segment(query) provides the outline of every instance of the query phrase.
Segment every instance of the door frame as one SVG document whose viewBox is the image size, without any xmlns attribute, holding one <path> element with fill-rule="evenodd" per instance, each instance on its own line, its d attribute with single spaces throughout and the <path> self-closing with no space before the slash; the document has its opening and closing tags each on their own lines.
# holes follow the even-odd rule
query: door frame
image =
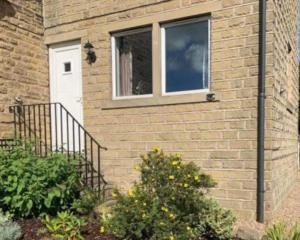
<svg viewBox="0 0 300 240">
<path fill-rule="evenodd" d="M 81 110 L 81 119 L 77 119 L 83 127 L 84 125 L 84 121 L 83 100 L 83 86 L 82 65 L 82 52 L 81 41 L 79 40 L 73 40 L 71 41 L 64 42 L 60 43 L 57 43 L 49 45 L 49 80 L 50 98 L 50 102 L 52 103 L 56 102 L 57 96 L 56 90 L 57 88 L 57 81 L 54 81 L 54 80 L 56 76 L 56 64 L 55 57 L 54 57 L 56 52 L 68 50 L 77 49 L 79 50 L 79 59 L 80 57 L 79 66 L 79 73 L 80 79 L 79 86 L 79 90 L 81 94 L 81 98 L 82 103 Z"/>
</svg>

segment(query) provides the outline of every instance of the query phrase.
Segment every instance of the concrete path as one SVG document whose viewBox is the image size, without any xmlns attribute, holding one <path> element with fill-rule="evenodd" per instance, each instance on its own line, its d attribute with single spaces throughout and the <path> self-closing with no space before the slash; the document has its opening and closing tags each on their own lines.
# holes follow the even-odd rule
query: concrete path
<svg viewBox="0 0 300 240">
<path fill-rule="evenodd" d="M 288 197 L 283 204 L 281 208 L 276 214 L 274 217 L 274 223 L 279 222 L 283 222 L 287 224 L 288 225 L 293 225 L 297 222 L 299 226 L 300 224 L 300 172 L 299 172 L 297 181 L 295 185 L 291 191 Z"/>
</svg>

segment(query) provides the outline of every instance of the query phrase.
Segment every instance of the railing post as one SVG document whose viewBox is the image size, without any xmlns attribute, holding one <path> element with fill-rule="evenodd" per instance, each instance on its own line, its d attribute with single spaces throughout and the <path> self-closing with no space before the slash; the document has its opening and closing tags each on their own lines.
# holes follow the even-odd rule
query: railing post
<svg viewBox="0 0 300 240">
<path fill-rule="evenodd" d="M 100 159 L 101 161 L 100 152 L 100 146 L 98 146 L 98 157 L 97 155 L 98 159 L 98 164 L 97 162 L 98 166 L 98 177 L 97 175 L 98 179 L 98 197 L 100 197 L 101 183 L 101 172 Z"/>
<path fill-rule="evenodd" d="M 91 156 L 90 162 L 91 160 L 91 186 L 93 190 L 94 187 L 94 170 L 93 172 L 94 168 L 94 164 L 93 151 L 93 141 L 91 138 L 90 142 L 91 154 L 90 158 Z"/>
<path fill-rule="evenodd" d="M 62 105 L 60 105 L 60 124 L 61 132 L 60 130 L 61 136 L 61 144 L 60 142 L 61 148 L 61 153 L 65 152 L 64 151 L 63 140 L 64 131 L 63 130 L 63 119 L 62 112 L 63 114 L 62 109 Z"/>
<path fill-rule="evenodd" d="M 84 136 L 84 152 L 85 156 L 84 160 L 85 164 L 84 162 L 85 168 L 85 180 L 87 185 L 88 183 L 88 169 L 87 154 L 87 134 L 85 131 Z"/>
<path fill-rule="evenodd" d="M 42 137 L 42 131 L 41 116 L 41 106 L 42 105 L 38 104 L 38 118 L 39 126 L 38 124 L 39 130 L 39 154 L 42 155 L 42 139 L 41 141 Z"/>
<path fill-rule="evenodd" d="M 49 140 L 50 150 L 52 153 L 53 149 L 53 145 L 52 140 L 53 142 L 52 137 L 52 110 L 51 103 L 48 104 L 49 116 Z"/>
<path fill-rule="evenodd" d="M 23 105 L 23 101 L 20 97 L 16 97 L 15 100 L 16 107 L 15 109 L 17 114 L 18 120 L 19 137 L 19 139 L 22 139 L 22 127 L 21 118 Z"/>
<path fill-rule="evenodd" d="M 44 103 L 43 107 L 44 121 L 44 142 L 45 156 L 49 155 L 48 154 L 48 146 L 47 141 L 48 143 L 47 134 L 47 127 L 46 112 L 46 106 Z"/>
<path fill-rule="evenodd" d="M 14 106 L 10 106 L 9 109 L 9 113 L 12 113 L 13 114 L 13 118 L 14 132 L 14 139 L 18 138 L 17 137 L 17 128 L 16 123 L 17 125 L 16 120 L 16 107 Z"/>
</svg>

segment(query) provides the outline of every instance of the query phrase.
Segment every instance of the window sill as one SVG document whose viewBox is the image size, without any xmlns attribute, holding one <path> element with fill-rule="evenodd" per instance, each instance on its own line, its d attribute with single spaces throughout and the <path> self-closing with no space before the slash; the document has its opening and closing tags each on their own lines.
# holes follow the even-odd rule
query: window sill
<svg viewBox="0 0 300 240">
<path fill-rule="evenodd" d="M 102 106 L 102 110 L 118 109 L 125 108 L 151 107 L 155 106 L 168 105 L 188 104 L 191 103 L 203 103 L 214 102 L 219 101 L 219 97 L 217 93 L 213 92 L 200 92 L 202 93 L 184 94 L 178 95 L 156 96 L 144 98 L 137 98 L 129 99 L 129 98 L 114 100 L 109 100 L 105 102 L 103 108 Z M 216 95 L 214 100 L 208 100 L 208 96 L 212 94 Z"/>
<path fill-rule="evenodd" d="M 153 94 L 147 94 L 143 95 L 139 95 L 127 96 L 113 97 L 113 100 L 111 101 L 119 101 L 130 100 L 135 99 L 135 100 L 143 98 L 152 98 L 153 96 Z"/>
</svg>

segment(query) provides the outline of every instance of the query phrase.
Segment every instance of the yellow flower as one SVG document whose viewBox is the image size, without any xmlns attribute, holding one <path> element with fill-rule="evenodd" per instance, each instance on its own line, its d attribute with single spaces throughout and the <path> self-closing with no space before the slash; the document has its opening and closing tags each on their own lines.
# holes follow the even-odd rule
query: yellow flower
<svg viewBox="0 0 300 240">
<path fill-rule="evenodd" d="M 169 178 L 170 180 L 174 180 L 175 179 L 174 175 L 170 175 Z"/>
<path fill-rule="evenodd" d="M 143 206 L 147 206 L 147 204 L 145 203 L 143 203 Z"/>
<path fill-rule="evenodd" d="M 134 166 L 134 170 L 139 171 L 141 170 L 140 166 L 138 164 Z"/>
<path fill-rule="evenodd" d="M 185 189 L 186 188 L 190 185 L 186 183 L 184 185 Z"/>
<path fill-rule="evenodd" d="M 142 218 L 146 218 L 146 214 L 144 213 L 143 212 Z"/>
<path fill-rule="evenodd" d="M 138 203 L 138 200 L 136 198 L 135 203 Z"/>
<path fill-rule="evenodd" d="M 105 232 L 105 228 L 102 226 L 101 225 L 100 232 L 100 233 L 104 233 Z"/>
<path fill-rule="evenodd" d="M 118 195 L 114 192 L 111 194 L 113 198 L 116 198 Z"/>
<path fill-rule="evenodd" d="M 158 224 L 163 225 L 164 225 L 164 221 L 163 223 L 162 221 Z"/>
<path fill-rule="evenodd" d="M 161 148 L 157 146 L 153 148 L 153 151 L 157 153 L 160 152 L 161 152 Z"/>
<path fill-rule="evenodd" d="M 194 178 L 197 182 L 199 180 L 199 176 L 195 176 Z"/>
<path fill-rule="evenodd" d="M 165 212 L 168 212 L 168 208 L 164 207 L 161 207 L 161 210 Z"/>
<path fill-rule="evenodd" d="M 189 174 L 186 176 L 189 178 L 192 176 Z"/>
<path fill-rule="evenodd" d="M 133 197 L 134 196 L 134 192 L 131 190 L 128 191 L 128 196 Z"/>
<path fill-rule="evenodd" d="M 172 161 L 172 165 L 174 166 L 178 165 L 178 161 L 174 161 L 176 160 Z"/>
<path fill-rule="evenodd" d="M 188 230 L 186 231 L 191 231 L 192 230 L 188 225 L 186 229 Z"/>
<path fill-rule="evenodd" d="M 175 238 L 172 234 L 169 239 L 171 240 L 175 240 Z"/>
<path fill-rule="evenodd" d="M 169 215 L 170 219 L 175 219 L 176 218 L 174 214 L 170 213 Z"/>
</svg>

